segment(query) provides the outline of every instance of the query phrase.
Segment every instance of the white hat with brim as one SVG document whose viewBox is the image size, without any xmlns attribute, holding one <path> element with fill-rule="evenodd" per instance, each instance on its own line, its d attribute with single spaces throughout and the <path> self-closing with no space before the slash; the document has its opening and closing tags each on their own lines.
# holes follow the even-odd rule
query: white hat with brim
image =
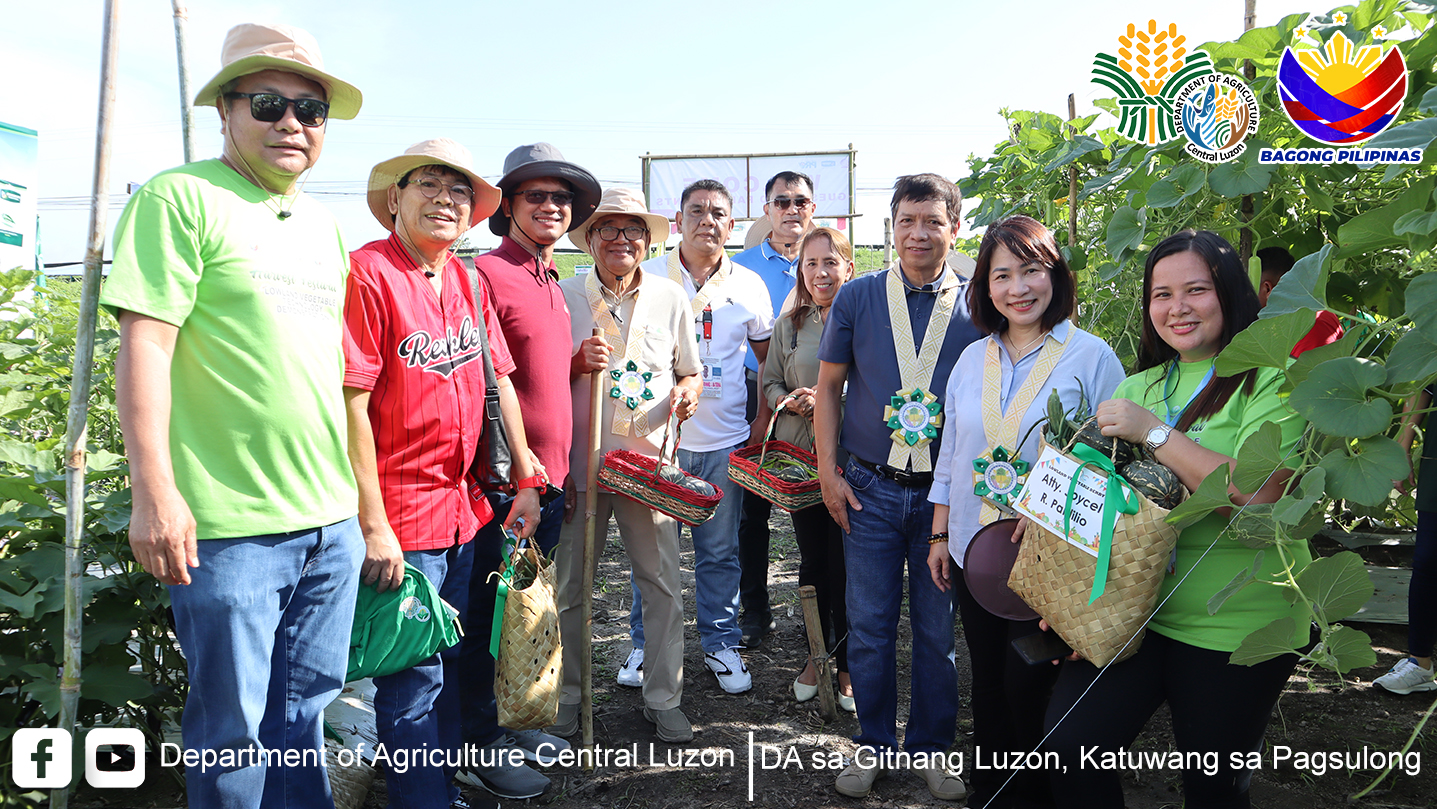
<svg viewBox="0 0 1437 809">
<path fill-rule="evenodd" d="M 393 230 L 395 226 L 394 215 L 388 210 L 388 190 L 410 172 L 421 167 L 435 165 L 451 169 L 466 177 L 474 193 L 470 219 L 466 229 L 471 228 L 486 219 L 498 209 L 501 197 L 500 190 L 482 179 L 472 167 L 472 156 L 467 148 L 449 138 L 437 138 L 413 144 L 401 155 L 381 162 L 372 169 L 368 184 L 367 201 L 372 213 L 386 229 Z"/>
<path fill-rule="evenodd" d="M 650 233 L 649 246 L 667 240 L 670 233 L 670 220 L 663 215 L 649 212 L 646 207 L 641 193 L 631 188 L 610 188 L 603 191 L 598 205 L 591 216 L 578 228 L 569 233 L 570 240 L 582 252 L 589 253 L 587 241 L 588 234 L 598 221 L 607 216 L 620 216 L 635 217 L 644 221 Z"/>
<path fill-rule="evenodd" d="M 766 239 L 772 233 L 771 221 L 766 216 L 752 222 L 745 233 L 744 244 L 744 249 L 750 249 L 756 246 Z"/>
<path fill-rule="evenodd" d="M 222 69 L 197 93 L 194 106 L 219 106 L 220 95 L 224 85 L 240 77 L 267 70 L 277 70 L 296 74 L 315 81 L 325 87 L 330 117 L 340 119 L 353 119 L 362 105 L 362 94 L 358 89 L 324 71 L 322 58 L 316 40 L 305 30 L 283 25 L 243 24 L 230 29 L 221 52 Z"/>
</svg>

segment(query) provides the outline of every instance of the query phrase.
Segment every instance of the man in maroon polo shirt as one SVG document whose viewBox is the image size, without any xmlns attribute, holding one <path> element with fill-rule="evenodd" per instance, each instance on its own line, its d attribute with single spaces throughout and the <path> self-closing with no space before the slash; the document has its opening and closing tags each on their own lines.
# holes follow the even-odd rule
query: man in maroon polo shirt
<svg viewBox="0 0 1437 809">
<path fill-rule="evenodd" d="M 559 286 L 553 255 L 555 242 L 588 219 L 600 201 L 600 185 L 590 172 L 566 160 L 552 144 L 538 143 L 516 147 L 505 160 L 500 207 L 488 220 L 492 233 L 503 237 L 500 246 L 474 260 L 480 285 L 486 288 L 517 368 L 510 376 L 523 411 L 530 414 L 525 426 L 529 449 L 553 488 L 563 484 L 568 473 L 572 426 L 570 391 L 570 314 Z M 496 584 L 486 574 L 500 566 L 498 521 L 484 527 L 477 538 L 469 617 L 460 657 L 468 676 L 462 706 L 466 742 L 482 746 L 502 732 L 532 761 L 545 763 L 569 743 L 541 732 L 499 729 L 492 688 L 494 663 L 488 649 Z M 535 536 L 541 550 L 548 555 L 558 543 L 565 499 L 550 487 Z M 493 509 L 502 517 L 509 509 L 507 498 L 496 498 Z"/>
</svg>

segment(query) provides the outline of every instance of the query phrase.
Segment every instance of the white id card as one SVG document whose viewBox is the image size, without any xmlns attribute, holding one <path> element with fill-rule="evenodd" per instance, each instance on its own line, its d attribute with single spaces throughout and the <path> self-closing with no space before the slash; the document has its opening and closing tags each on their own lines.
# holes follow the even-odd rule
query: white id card
<svg viewBox="0 0 1437 809">
<path fill-rule="evenodd" d="M 702 390 L 701 398 L 722 398 L 722 364 L 717 360 L 702 358 L 703 368 Z"/>
</svg>

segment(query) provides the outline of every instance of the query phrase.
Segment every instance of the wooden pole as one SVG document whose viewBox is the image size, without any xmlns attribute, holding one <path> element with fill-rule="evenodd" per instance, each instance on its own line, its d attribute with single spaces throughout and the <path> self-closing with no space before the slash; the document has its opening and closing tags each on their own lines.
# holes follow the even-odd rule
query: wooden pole
<svg viewBox="0 0 1437 809">
<path fill-rule="evenodd" d="M 1068 197 L 1069 211 L 1068 246 L 1075 247 L 1077 243 L 1076 235 L 1078 214 L 1078 203 L 1077 170 L 1076 163 L 1072 163 L 1069 169 L 1069 193 Z M 1076 128 L 1070 123 L 1076 119 L 1075 95 L 1071 93 L 1068 97 L 1069 126 L 1070 136 L 1077 137 Z"/>
<path fill-rule="evenodd" d="M 1253 196 L 1243 195 L 1240 201 L 1239 217 L 1243 225 L 1239 233 L 1239 258 L 1243 267 L 1247 268 L 1254 252 L 1254 233 L 1247 225 L 1255 215 Z M 1256 9 L 1256 0 L 1245 0 L 1244 23 L 1244 32 L 1251 30 L 1255 25 Z M 1244 60 L 1243 74 L 1247 82 L 1251 83 L 1256 77 L 1255 65 L 1250 60 Z"/>
<path fill-rule="evenodd" d="M 597 561 L 595 555 L 598 503 L 598 476 L 601 462 L 602 386 L 603 372 L 595 371 L 591 373 L 589 434 L 585 500 L 582 586 L 583 590 L 581 647 L 579 652 L 581 673 L 581 715 L 582 743 L 585 748 L 593 749 L 592 678 L 592 624 L 593 590 Z M 593 330 L 593 337 L 601 337 L 604 331 L 596 326 Z M 591 272 L 599 271 L 596 266 Z"/>
<path fill-rule="evenodd" d="M 172 0 L 177 55 L 184 159 L 187 164 L 194 161 L 193 146 L 195 138 L 195 126 L 186 54 L 186 33 L 187 11 L 181 0 Z"/>
<path fill-rule="evenodd" d="M 837 720 L 837 711 L 833 688 L 832 676 L 829 669 L 826 643 L 818 610 L 816 590 L 812 585 L 804 585 L 799 588 L 802 610 L 809 644 L 810 660 L 814 665 L 817 672 L 818 696 L 820 704 L 820 713 L 826 721 L 831 722 Z"/>
<path fill-rule="evenodd" d="M 99 106 L 89 234 L 84 267 L 65 444 L 66 506 L 63 666 L 60 683 L 61 707 L 58 727 L 70 733 L 75 729 L 81 688 L 83 606 L 81 602 L 84 566 L 83 554 L 87 423 L 103 252 L 106 237 L 112 114 L 115 104 L 115 84 L 117 69 L 116 30 L 118 26 L 118 0 L 106 0 L 102 37 L 101 88 Z M 51 806 L 60 809 L 67 807 L 70 793 L 68 786 L 51 791 Z"/>
</svg>

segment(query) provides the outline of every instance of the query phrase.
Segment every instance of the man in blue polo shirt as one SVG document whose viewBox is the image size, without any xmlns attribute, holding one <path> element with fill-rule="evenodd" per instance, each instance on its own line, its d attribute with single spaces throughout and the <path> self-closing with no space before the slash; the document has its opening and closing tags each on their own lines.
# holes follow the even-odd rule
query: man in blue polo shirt
<svg viewBox="0 0 1437 809">
<path fill-rule="evenodd" d="M 784 302 L 795 287 L 799 243 L 813 226 L 812 220 L 816 205 L 812 180 L 806 174 L 783 170 L 765 184 L 765 219 L 756 221 L 752 232 L 769 231 L 766 238 L 734 256 L 732 261 L 757 273 L 768 289 L 775 318 L 781 312 Z M 744 489 L 738 541 L 742 573 L 740 591 L 743 614 L 740 619 L 743 643 L 750 648 L 757 646 L 773 627 L 767 584 L 771 505 L 769 501 Z M 748 388 L 748 418 L 752 425 L 750 442 L 761 441 L 772 412 L 758 390 L 759 365 L 754 353 L 750 352 L 745 363 Z"/>
<path fill-rule="evenodd" d="M 835 781 L 838 793 L 863 798 L 884 770 L 882 753 L 896 749 L 897 677 L 896 643 L 905 562 L 908 570 L 910 627 L 912 632 L 910 705 L 903 748 L 910 753 L 944 752 L 954 739 L 958 698 L 955 667 L 952 597 L 934 586 L 926 567 L 933 511 L 927 499 L 941 436 L 942 397 L 952 368 L 964 348 L 980 336 L 971 322 L 965 300 L 967 281 L 944 265 L 958 232 L 961 195 L 953 184 L 934 173 L 899 177 L 891 202 L 897 263 L 885 271 L 860 277 L 844 285 L 830 312 L 820 345 L 815 428 L 819 472 L 825 504 L 844 532 L 848 572 L 849 665 L 861 730 L 855 741 L 878 755 L 858 757 Z M 958 801 L 967 795 L 962 779 L 940 767 L 916 769 L 936 798 Z M 839 445 L 851 458 L 840 474 L 836 461 Z"/>
</svg>

